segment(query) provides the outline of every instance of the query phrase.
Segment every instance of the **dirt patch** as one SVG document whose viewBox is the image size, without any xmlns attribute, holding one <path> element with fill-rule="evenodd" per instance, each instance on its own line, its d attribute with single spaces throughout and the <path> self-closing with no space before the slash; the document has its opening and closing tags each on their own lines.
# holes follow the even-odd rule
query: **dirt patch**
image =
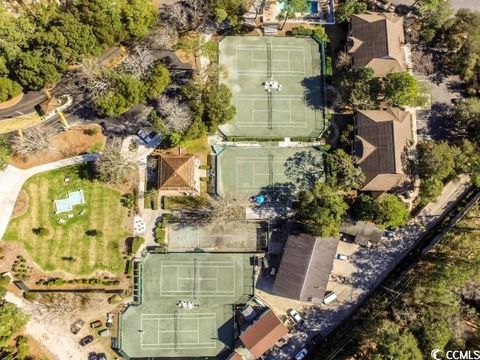
<svg viewBox="0 0 480 360">
<path fill-rule="evenodd" d="M 27 194 L 23 189 L 19 194 L 19 195 L 16 201 L 15 206 L 12 213 L 12 217 L 10 218 L 15 218 L 20 216 L 24 214 L 28 208 L 29 198 Z"/>
<path fill-rule="evenodd" d="M 198 59 L 196 62 L 195 57 L 193 54 L 186 53 L 184 50 L 178 49 L 176 50 L 175 51 L 175 55 L 179 58 L 181 62 L 186 63 L 190 63 L 192 67 L 192 69 L 196 70 L 198 66 L 197 65 Z"/>
<path fill-rule="evenodd" d="M 26 169 L 43 164 L 52 162 L 89 152 L 101 150 L 105 143 L 105 137 L 102 133 L 101 128 L 97 125 L 84 125 L 80 126 L 75 126 L 66 131 L 61 132 L 52 139 L 52 149 L 48 151 L 25 158 L 14 156 L 12 157 L 11 164 L 22 169 Z"/>
</svg>

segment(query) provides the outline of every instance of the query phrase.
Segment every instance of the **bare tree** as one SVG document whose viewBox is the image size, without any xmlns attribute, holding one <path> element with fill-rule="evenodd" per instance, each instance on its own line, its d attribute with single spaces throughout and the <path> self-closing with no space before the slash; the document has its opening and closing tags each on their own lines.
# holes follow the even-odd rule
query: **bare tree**
<svg viewBox="0 0 480 360">
<path fill-rule="evenodd" d="M 54 129 L 50 127 L 46 126 L 40 126 L 24 130 L 23 136 L 18 135 L 13 138 L 11 145 L 13 152 L 18 155 L 24 157 L 36 154 L 53 149 L 51 141 L 55 133 Z"/>
<path fill-rule="evenodd" d="M 221 198 L 216 198 L 210 197 L 205 201 L 199 202 L 199 206 L 195 209 L 187 208 L 179 214 L 178 218 L 183 223 L 190 225 L 209 225 L 213 227 L 220 226 L 226 223 L 233 223 L 243 221 L 245 220 L 245 209 L 248 204 L 237 200 L 228 202 Z"/>
<path fill-rule="evenodd" d="M 349 54 L 345 51 L 340 51 L 337 55 L 336 65 L 337 69 L 345 69 L 351 66 L 351 58 Z"/>
<path fill-rule="evenodd" d="M 149 47 L 155 49 L 166 49 L 171 50 L 178 41 L 178 33 L 173 27 L 169 26 L 165 26 L 154 29 L 150 34 L 146 42 Z"/>
<path fill-rule="evenodd" d="M 189 128 L 192 122 L 190 111 L 187 105 L 178 101 L 177 99 L 169 97 L 165 95 L 160 95 L 157 99 L 157 109 L 161 116 L 164 122 L 168 129 L 180 132 L 184 132 Z"/>
<path fill-rule="evenodd" d="M 136 167 L 134 163 L 124 158 L 119 151 L 111 148 L 105 150 L 97 161 L 95 165 L 98 177 L 101 181 L 106 182 L 112 184 L 118 184 L 123 182 L 127 177 Z"/>
<path fill-rule="evenodd" d="M 114 80 L 112 76 L 108 72 L 105 68 L 98 64 L 98 62 L 92 59 L 84 59 L 79 65 L 78 74 L 81 79 L 83 84 L 83 88 L 87 90 L 93 98 L 101 95 L 105 93 L 113 86 Z"/>
<path fill-rule="evenodd" d="M 155 61 L 155 58 L 150 50 L 143 46 L 135 46 L 132 52 L 124 62 L 122 67 L 123 71 L 130 73 L 138 77 L 142 77 L 146 75 L 152 65 Z"/>
<path fill-rule="evenodd" d="M 204 0 L 184 0 L 165 7 L 162 15 L 164 20 L 168 24 L 181 33 L 197 30 L 204 26 L 208 17 L 208 3 Z"/>
</svg>

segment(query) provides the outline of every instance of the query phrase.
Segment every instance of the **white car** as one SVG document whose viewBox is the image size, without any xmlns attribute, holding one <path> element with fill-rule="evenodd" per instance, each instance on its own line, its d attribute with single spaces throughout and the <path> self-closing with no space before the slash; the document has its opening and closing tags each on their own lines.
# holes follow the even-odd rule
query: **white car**
<svg viewBox="0 0 480 360">
<path fill-rule="evenodd" d="M 295 360 L 301 360 L 305 358 L 305 357 L 308 353 L 307 349 L 305 348 L 301 349 L 295 356 Z"/>
<path fill-rule="evenodd" d="M 292 309 L 291 309 L 287 311 L 287 313 L 293 320 L 297 325 L 302 325 L 304 321 L 304 320 L 296 310 Z"/>
</svg>

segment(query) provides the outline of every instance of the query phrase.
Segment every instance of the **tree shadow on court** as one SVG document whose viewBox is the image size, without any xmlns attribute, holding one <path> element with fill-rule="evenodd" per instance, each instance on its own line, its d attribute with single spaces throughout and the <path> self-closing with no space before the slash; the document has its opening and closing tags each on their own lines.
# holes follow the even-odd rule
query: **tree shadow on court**
<svg viewBox="0 0 480 360">
<path fill-rule="evenodd" d="M 303 79 L 301 83 L 304 88 L 304 92 L 305 100 L 307 105 L 315 110 L 320 110 L 322 107 L 322 103 L 321 98 L 322 100 L 321 83 L 321 78 L 320 74 L 315 76 L 307 77 Z"/>
<path fill-rule="evenodd" d="M 313 187 L 317 181 L 321 179 L 324 175 L 324 162 L 322 158 L 316 155 L 311 151 L 301 151 L 294 154 L 287 159 L 284 164 L 285 168 L 285 175 L 300 188 L 304 189 Z"/>
<path fill-rule="evenodd" d="M 276 183 L 262 187 L 259 192 L 259 194 L 264 196 L 266 201 L 265 206 L 269 206 L 273 205 L 277 203 L 280 204 L 284 204 L 288 203 L 292 201 L 293 194 L 296 188 L 295 184 L 291 182 L 286 182 L 284 183 Z"/>
</svg>

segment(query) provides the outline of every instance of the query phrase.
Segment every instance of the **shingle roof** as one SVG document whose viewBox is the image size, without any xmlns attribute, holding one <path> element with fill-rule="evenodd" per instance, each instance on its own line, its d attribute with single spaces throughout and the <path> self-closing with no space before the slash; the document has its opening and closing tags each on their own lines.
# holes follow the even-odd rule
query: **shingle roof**
<svg viewBox="0 0 480 360">
<path fill-rule="evenodd" d="M 182 155 L 178 156 L 174 155 L 162 155 L 159 160 L 158 165 L 158 186 L 160 190 L 194 190 L 194 172 L 195 168 L 194 163 L 194 155 Z"/>
<path fill-rule="evenodd" d="M 307 301 L 322 300 L 324 296 L 326 287 L 328 282 L 339 240 L 332 238 L 324 238 L 314 237 L 308 234 L 302 233 L 289 235 L 281 262 L 277 277 L 274 284 L 273 292 L 278 295 L 302 301 Z"/>
<path fill-rule="evenodd" d="M 272 310 L 267 310 L 264 314 L 242 333 L 239 338 L 241 342 L 249 351 L 253 356 L 257 358 L 263 355 L 268 350 L 275 345 L 275 343 L 287 334 L 288 330 L 278 318 Z"/>
<path fill-rule="evenodd" d="M 387 191 L 396 186 L 406 179 L 404 169 L 404 156 L 409 142 L 412 138 L 411 121 L 411 114 L 396 108 L 390 108 L 386 110 L 380 110 L 358 111 L 356 115 L 356 135 L 354 145 L 355 153 L 358 158 L 358 163 L 366 177 L 366 181 L 362 190 L 367 191 Z"/>
<path fill-rule="evenodd" d="M 403 22 L 403 18 L 391 13 L 377 13 L 369 12 L 365 14 L 353 15 L 351 21 L 351 35 L 349 38 L 349 52 L 352 56 L 354 70 L 366 66 L 373 69 L 376 77 L 384 77 L 391 72 L 401 72 L 407 69 L 405 57 L 402 47 L 405 41 L 404 37 Z"/>
</svg>

